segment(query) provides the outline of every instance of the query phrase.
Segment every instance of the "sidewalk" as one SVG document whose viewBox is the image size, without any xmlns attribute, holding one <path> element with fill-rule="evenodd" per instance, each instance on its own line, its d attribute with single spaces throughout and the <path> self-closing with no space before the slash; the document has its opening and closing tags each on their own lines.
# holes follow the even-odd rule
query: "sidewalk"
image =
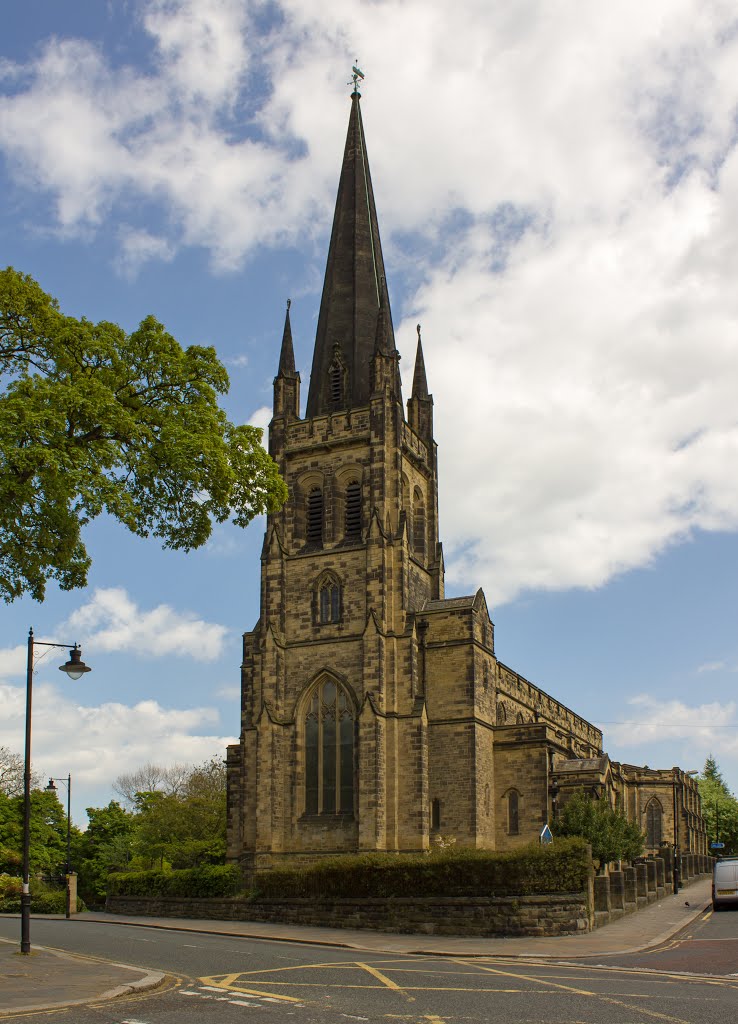
<svg viewBox="0 0 738 1024">
<path fill-rule="evenodd" d="M 603 957 L 637 952 L 660 944 L 694 921 L 710 903 L 710 877 L 697 881 L 675 894 L 589 934 L 545 938 L 496 938 L 402 935 L 359 930 L 320 928 L 242 921 L 200 920 L 127 916 L 102 913 L 83 913 L 72 919 L 70 925 L 101 923 L 205 933 L 255 939 L 341 947 L 366 951 L 451 956 L 535 957 L 568 960 L 592 956 Z M 0 940 L 0 1020 L 5 1014 L 112 998 L 130 991 L 139 991 L 159 985 L 165 976 L 161 973 L 34 946 L 29 957 L 20 956 L 17 943 Z"/>
<path fill-rule="evenodd" d="M 0 942 L 0 1021 L 5 1015 L 40 1010 L 47 1010 L 114 998 L 121 995 L 145 990 L 159 985 L 165 977 L 163 973 L 61 952 L 32 945 L 30 955 L 22 955 L 19 951 L 19 943 L 2 938 Z"/>
</svg>

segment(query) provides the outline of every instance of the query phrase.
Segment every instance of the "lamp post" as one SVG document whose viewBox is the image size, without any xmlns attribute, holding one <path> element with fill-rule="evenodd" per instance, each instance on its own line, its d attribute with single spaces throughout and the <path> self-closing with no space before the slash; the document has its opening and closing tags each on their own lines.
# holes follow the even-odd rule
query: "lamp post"
<svg viewBox="0 0 738 1024">
<path fill-rule="evenodd" d="M 58 791 L 55 783 L 59 782 L 66 786 L 67 790 L 67 834 L 66 857 L 66 917 L 68 920 L 71 916 L 71 892 L 69 875 L 71 874 L 71 772 L 66 779 L 50 777 L 48 783 L 46 790 L 52 792 Z"/>
<path fill-rule="evenodd" d="M 673 890 L 675 894 L 679 891 L 681 879 L 680 862 L 680 838 L 679 815 L 684 799 L 684 779 L 699 775 L 699 770 L 691 770 L 684 772 L 675 766 L 672 770 L 673 782 L 673 807 L 674 849 Z M 687 831 L 687 839 L 689 839 L 689 825 Z M 679 783 L 679 791 L 676 790 Z"/>
<path fill-rule="evenodd" d="M 68 648 L 70 652 L 69 660 L 58 668 L 67 674 L 70 679 L 76 680 L 91 669 L 82 662 L 80 649 L 76 643 L 74 645 L 35 641 L 33 631 L 31 627 L 28 637 L 26 693 L 25 748 L 23 822 L 23 885 L 21 897 L 21 954 L 30 954 L 30 905 L 31 901 L 30 888 L 30 835 L 31 787 L 31 739 L 32 689 L 35 645 L 58 648 Z"/>
</svg>

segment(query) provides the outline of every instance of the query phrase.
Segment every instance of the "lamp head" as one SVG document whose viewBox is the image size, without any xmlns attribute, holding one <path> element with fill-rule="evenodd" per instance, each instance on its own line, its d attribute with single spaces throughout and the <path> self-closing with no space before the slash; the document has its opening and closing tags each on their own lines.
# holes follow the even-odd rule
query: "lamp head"
<svg viewBox="0 0 738 1024">
<path fill-rule="evenodd" d="M 48 785 L 45 787 L 47 792 L 48 791 L 56 792 L 57 788 L 53 778 L 49 778 Z"/>
<path fill-rule="evenodd" d="M 76 643 L 70 652 L 70 658 L 68 662 L 61 666 L 59 666 L 59 670 L 64 672 L 73 680 L 78 680 L 85 673 L 92 670 L 81 661 L 81 650 Z"/>
</svg>

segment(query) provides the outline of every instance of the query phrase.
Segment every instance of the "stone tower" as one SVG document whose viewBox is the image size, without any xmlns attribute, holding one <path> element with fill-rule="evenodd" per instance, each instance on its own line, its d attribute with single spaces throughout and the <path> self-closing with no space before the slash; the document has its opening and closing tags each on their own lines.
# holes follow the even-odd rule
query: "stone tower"
<svg viewBox="0 0 738 1024">
<path fill-rule="evenodd" d="M 288 486 L 289 499 L 282 511 L 268 518 L 261 559 L 260 618 L 243 640 L 241 729 L 239 742 L 228 748 L 228 857 L 248 871 L 345 852 L 426 850 L 435 837 L 450 836 L 463 846 L 506 849 L 537 839 L 543 826 L 557 814 L 557 804 L 577 788 L 619 804 L 656 839 L 668 825 L 664 792 L 676 777 L 611 763 L 602 751 L 602 732 L 496 658 L 493 627 L 483 593 L 446 599 L 438 520 L 438 476 L 432 400 L 428 388 L 419 329 L 411 396 L 404 410 L 397 352 L 358 91 L 353 93 L 318 321 L 305 418 L 300 417 L 300 376 L 296 369 L 288 304 L 274 389 L 268 446 Z M 697 816 L 682 842 L 705 845 Z"/>
<path fill-rule="evenodd" d="M 254 631 L 244 636 L 241 743 L 229 749 L 229 854 L 247 863 L 269 864 L 281 855 L 357 850 L 422 849 L 428 842 L 428 725 L 424 699 L 423 658 L 416 614 L 426 603 L 443 597 L 443 562 L 438 536 L 436 450 L 432 434 L 432 400 L 427 388 L 420 336 L 412 395 L 404 416 L 399 367 L 358 92 L 353 94 L 318 322 L 306 416 L 300 419 L 300 377 L 295 368 L 289 310 L 285 320 L 268 445 L 288 486 L 290 498 L 283 510 L 269 519 L 262 554 L 260 619 Z"/>
</svg>

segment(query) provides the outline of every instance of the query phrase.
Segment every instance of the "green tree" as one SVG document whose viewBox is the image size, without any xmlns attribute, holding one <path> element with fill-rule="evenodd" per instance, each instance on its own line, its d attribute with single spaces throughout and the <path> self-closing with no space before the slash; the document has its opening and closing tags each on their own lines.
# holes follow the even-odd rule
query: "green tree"
<svg viewBox="0 0 738 1024">
<path fill-rule="evenodd" d="M 563 807 L 557 819 L 552 825 L 552 831 L 559 836 L 581 836 L 591 845 L 593 858 L 599 862 L 600 869 L 612 861 L 621 860 L 630 861 L 641 854 L 644 848 L 645 838 L 636 825 L 628 821 L 622 813 L 612 808 L 607 799 L 593 799 L 583 792 L 579 791 L 573 795 Z"/>
<path fill-rule="evenodd" d="M 0 273 L 0 509 L 0 592 L 7 603 L 26 593 L 43 601 L 47 580 L 54 579 L 63 590 L 84 586 L 91 561 L 82 539 L 81 527 L 105 511 L 139 536 L 157 536 L 167 548 L 189 550 L 205 543 L 215 522 L 230 518 L 243 527 L 259 514 L 280 508 L 287 491 L 274 463 L 261 445 L 261 430 L 248 425 L 233 426 L 218 405 L 218 396 L 228 392 L 229 378 L 212 347 L 191 346 L 185 349 L 150 315 L 130 335 L 115 324 L 64 316 L 54 300 L 30 277 L 8 268 Z"/>
<path fill-rule="evenodd" d="M 144 866 L 182 868 L 194 867 L 203 864 L 221 864 L 225 862 L 226 842 L 226 773 L 224 763 L 218 759 L 213 759 L 190 770 L 182 785 L 176 792 L 152 791 L 136 794 L 136 827 L 135 850 Z"/>
<path fill-rule="evenodd" d="M 697 780 L 701 799 L 702 813 L 706 824 L 708 843 L 722 842 L 726 845 L 718 853 L 725 856 L 738 854 L 738 801 L 725 784 L 723 777 L 714 759 L 711 754 L 707 759 L 701 776 Z"/>
<path fill-rule="evenodd" d="M 87 808 L 88 824 L 87 830 L 76 835 L 72 849 L 72 865 L 78 874 L 78 887 L 80 895 L 88 905 L 104 903 L 108 874 L 113 871 L 127 870 L 132 860 L 136 823 L 134 815 L 126 811 L 116 801 L 111 801 L 105 808 Z"/>
<path fill-rule="evenodd" d="M 66 862 L 66 814 L 55 794 L 44 790 L 34 789 L 31 794 L 30 841 L 30 873 L 51 875 L 61 873 Z M 0 872 L 20 875 L 22 866 L 23 822 L 23 796 L 7 796 L 0 792 Z"/>
</svg>

